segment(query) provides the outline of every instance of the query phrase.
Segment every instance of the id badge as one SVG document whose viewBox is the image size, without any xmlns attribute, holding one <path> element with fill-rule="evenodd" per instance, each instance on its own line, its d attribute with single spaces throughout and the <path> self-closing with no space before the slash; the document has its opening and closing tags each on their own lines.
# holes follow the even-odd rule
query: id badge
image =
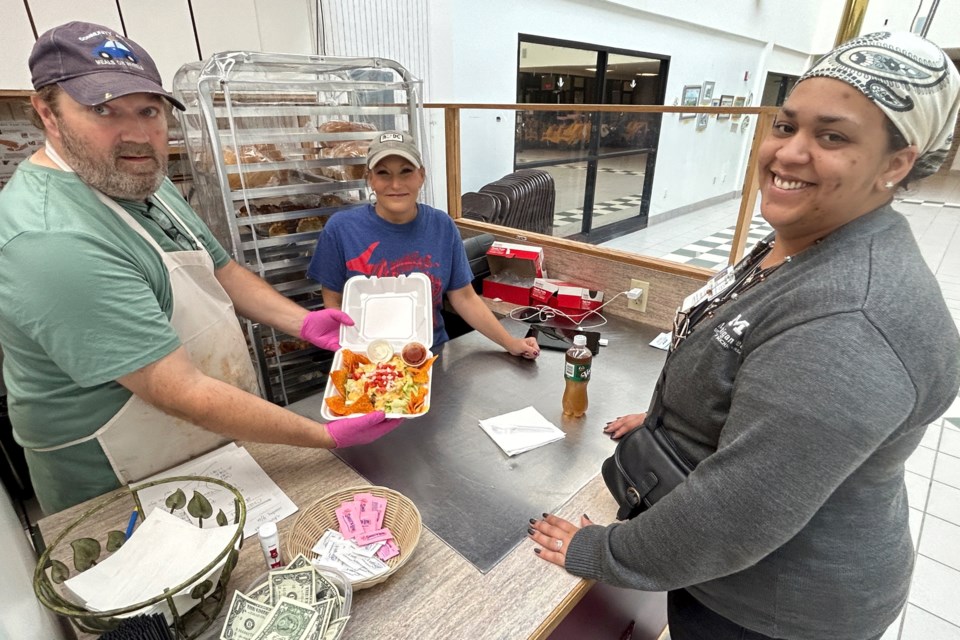
<svg viewBox="0 0 960 640">
<path fill-rule="evenodd" d="M 681 312 L 687 312 L 705 300 L 710 300 L 721 294 L 734 284 L 736 277 L 735 272 L 733 267 L 727 266 L 710 279 L 705 285 L 685 298 L 680 309 Z"/>
</svg>

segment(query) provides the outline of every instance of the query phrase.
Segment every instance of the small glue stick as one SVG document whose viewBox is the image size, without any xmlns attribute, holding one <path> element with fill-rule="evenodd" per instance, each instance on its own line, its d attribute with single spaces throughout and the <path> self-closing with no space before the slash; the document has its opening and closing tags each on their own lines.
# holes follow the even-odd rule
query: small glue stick
<svg viewBox="0 0 960 640">
<path fill-rule="evenodd" d="M 267 522 L 260 526 L 258 532 L 259 541 L 263 552 L 266 563 L 269 569 L 277 569 L 283 566 L 279 539 L 276 522 Z"/>
</svg>

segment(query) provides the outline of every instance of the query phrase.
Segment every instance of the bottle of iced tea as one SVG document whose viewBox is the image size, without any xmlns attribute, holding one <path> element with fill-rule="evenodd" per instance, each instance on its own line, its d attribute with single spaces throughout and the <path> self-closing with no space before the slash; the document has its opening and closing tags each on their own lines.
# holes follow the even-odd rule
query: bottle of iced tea
<svg viewBox="0 0 960 640">
<path fill-rule="evenodd" d="M 586 345 L 586 335 L 579 334 L 574 336 L 573 345 L 566 351 L 564 372 L 565 382 L 565 388 L 562 400 L 563 414 L 567 416 L 579 417 L 585 414 L 588 404 L 587 385 L 590 379 L 592 359 L 592 353 Z"/>
</svg>

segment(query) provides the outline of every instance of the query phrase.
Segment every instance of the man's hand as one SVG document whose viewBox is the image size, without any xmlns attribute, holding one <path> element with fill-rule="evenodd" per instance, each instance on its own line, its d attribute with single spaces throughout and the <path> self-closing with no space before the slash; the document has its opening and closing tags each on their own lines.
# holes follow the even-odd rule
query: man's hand
<svg viewBox="0 0 960 640">
<path fill-rule="evenodd" d="M 365 415 L 353 418 L 345 418 L 332 421 L 326 424 L 327 430 L 338 448 L 367 444 L 390 432 L 402 423 L 403 419 L 385 419 L 384 411 L 376 411 Z"/>
<path fill-rule="evenodd" d="M 339 341 L 339 331 L 341 325 L 353 326 L 354 322 L 346 313 L 338 309 L 324 309 L 311 312 L 305 316 L 299 333 L 300 337 L 321 348 L 331 351 L 335 351 L 340 348 Z"/>
</svg>

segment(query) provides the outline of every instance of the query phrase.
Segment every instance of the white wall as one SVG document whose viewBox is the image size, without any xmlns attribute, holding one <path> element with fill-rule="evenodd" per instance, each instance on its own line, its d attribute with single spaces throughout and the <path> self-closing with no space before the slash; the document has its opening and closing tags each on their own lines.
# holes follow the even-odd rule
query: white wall
<svg viewBox="0 0 960 640">
<path fill-rule="evenodd" d="M 31 28 L 26 8 L 21 0 L 0 0 L 0 16 L 3 16 L 5 38 L 4 44 L 6 51 L 4 62 L 0 67 L 0 89 L 12 89 L 31 88 L 31 75 L 28 68 L 29 55 L 35 41 Z"/>
<path fill-rule="evenodd" d="M 920 0 L 913 2 L 903 2 L 903 0 L 871 0 L 868 5 L 862 26 L 861 33 L 889 30 L 910 31 L 915 15 L 927 16 L 932 8 L 933 0 Z M 960 48 L 960 0 L 941 0 L 931 23 L 926 37 L 943 48 Z"/>
<path fill-rule="evenodd" d="M 443 0 L 444 11 L 431 11 L 431 53 L 443 63 L 431 66 L 431 99 L 440 102 L 510 103 L 516 101 L 516 68 L 519 33 L 669 56 L 671 60 L 666 92 L 666 104 L 678 102 L 683 85 L 715 81 L 714 94 L 753 95 L 757 104 L 769 64 L 775 64 L 779 73 L 800 74 L 812 53 L 831 48 L 843 4 L 826 0 L 802 3 L 782 0 L 697 3 L 695 12 L 689 3 L 636 0 L 588 2 L 573 0 L 488 0 L 479 4 Z M 710 120 L 705 131 L 695 130 L 695 119 L 683 120 L 674 115 L 664 118 L 650 215 L 684 207 L 692 202 L 739 189 L 751 131 L 731 133 L 728 123 Z M 463 191 L 474 190 L 512 170 L 514 130 L 512 112 L 468 111 L 461 116 Z"/>
<path fill-rule="evenodd" d="M 670 57 L 665 103 L 678 102 L 683 85 L 714 81 L 714 95 L 753 96 L 757 105 L 768 70 L 798 76 L 814 56 L 831 49 L 844 3 L 834 0 L 732 0 L 721 3 L 670 2 L 663 0 L 495 0 L 468 3 L 461 0 L 322 0 L 325 39 L 317 37 L 316 0 L 193 0 L 193 8 L 202 55 L 227 49 L 312 53 L 324 43 L 325 54 L 392 57 L 424 80 L 423 99 L 430 102 L 514 103 L 516 99 L 516 70 L 519 33 Z M 740 188 L 751 130 L 731 132 L 728 123 L 710 119 L 705 130 L 696 131 L 695 119 L 681 120 L 675 115 L 664 117 L 651 212 L 655 215 Z M 475 190 L 513 170 L 514 112 L 469 110 L 461 113 L 463 190 Z M 184 0 L 178 0 L 152 20 L 133 0 L 120 1 L 130 35 L 150 48 L 168 84 L 173 69 L 197 56 Z M 117 0 L 92 0 L 81 10 L 69 0 L 29 0 L 39 29 L 72 17 L 111 23 L 117 22 Z M 886 28 L 907 29 L 916 9 L 898 0 L 871 0 L 864 21 L 863 32 Z M 960 0 L 942 0 L 929 35 L 942 46 L 959 46 Z M 434 159 L 433 174 L 439 178 L 443 139 L 442 113 L 434 112 L 427 116 L 428 155 Z M 22 20 L 21 2 L 0 0 L 5 15 Z M 435 202 L 446 202 L 442 179 L 434 182 Z M 921 0 L 921 13 L 926 13 L 933 0 Z"/>
<path fill-rule="evenodd" d="M 630 9 L 632 14 L 671 19 L 676 22 L 693 24 L 712 29 L 718 32 L 753 40 L 776 41 L 783 47 L 804 50 L 828 50 L 832 45 L 844 3 L 836 0 L 762 0 L 727 0 L 723 2 L 672 2 L 664 0 L 602 0 L 599 5 L 615 5 Z"/>
</svg>

